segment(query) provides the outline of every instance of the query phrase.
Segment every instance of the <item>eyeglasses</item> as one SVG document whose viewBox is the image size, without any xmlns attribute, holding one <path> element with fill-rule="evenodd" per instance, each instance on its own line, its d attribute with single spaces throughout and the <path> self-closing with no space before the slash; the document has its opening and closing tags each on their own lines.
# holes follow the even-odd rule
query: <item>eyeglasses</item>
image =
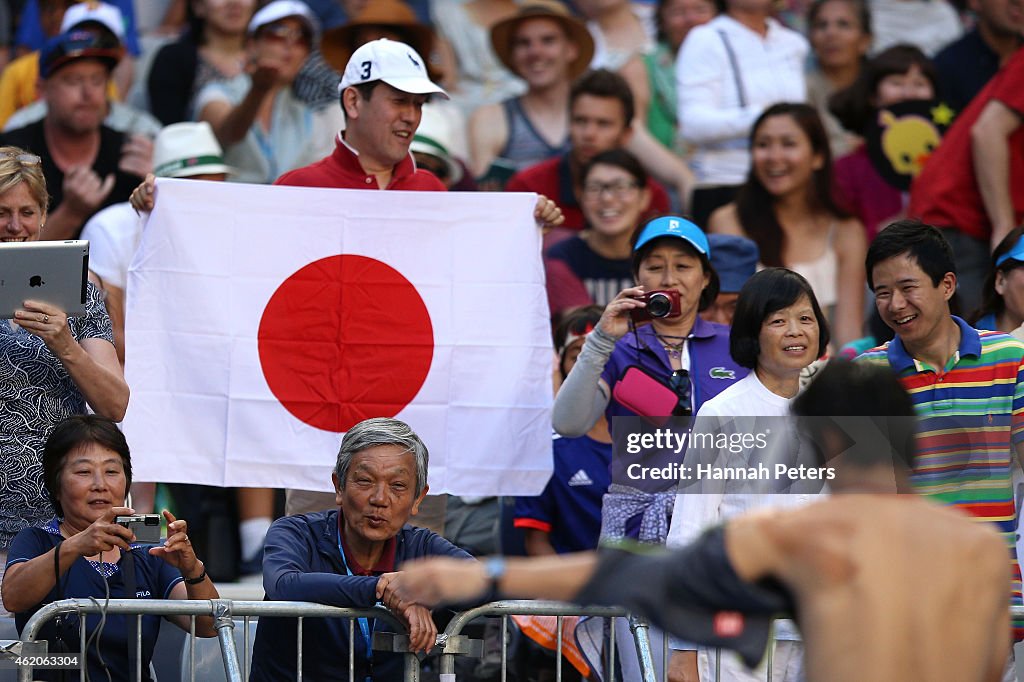
<svg viewBox="0 0 1024 682">
<path fill-rule="evenodd" d="M 598 198 L 606 191 L 615 199 L 626 199 L 631 197 L 639 188 L 639 184 L 635 182 L 618 181 L 609 183 L 592 182 L 584 184 L 582 190 L 584 196 L 591 199 Z"/>
<path fill-rule="evenodd" d="M 691 400 L 692 394 L 692 386 L 689 373 L 686 369 L 680 369 L 674 371 L 670 376 L 669 381 L 669 385 L 677 395 L 679 401 L 676 407 L 673 411 L 673 416 L 690 416 L 692 412 Z"/>
<path fill-rule="evenodd" d="M 306 29 L 282 24 L 278 24 L 265 27 L 259 33 L 260 37 L 272 42 L 281 42 L 290 46 L 301 43 L 307 46 L 312 46 L 312 36 Z"/>
<path fill-rule="evenodd" d="M 41 157 L 32 154 L 24 153 L 15 154 L 7 152 L 9 153 L 0 153 L 0 158 L 7 159 L 12 159 L 16 160 L 23 165 L 29 166 L 40 165 L 41 163 Z"/>
</svg>

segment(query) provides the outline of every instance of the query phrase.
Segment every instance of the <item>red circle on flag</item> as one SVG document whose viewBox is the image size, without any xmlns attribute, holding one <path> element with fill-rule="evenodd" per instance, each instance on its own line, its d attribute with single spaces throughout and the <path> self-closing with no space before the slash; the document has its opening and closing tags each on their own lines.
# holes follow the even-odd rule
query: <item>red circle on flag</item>
<svg viewBox="0 0 1024 682">
<path fill-rule="evenodd" d="M 293 416 L 312 426 L 332 432 L 344 432 L 368 417 L 394 417 L 413 400 L 426 378 L 434 354 L 433 331 L 428 309 L 414 286 L 399 271 L 373 258 L 353 255 L 339 255 L 320 259 L 299 269 L 277 288 L 264 310 L 258 330 L 258 350 L 263 374 L 272 393 Z"/>
</svg>

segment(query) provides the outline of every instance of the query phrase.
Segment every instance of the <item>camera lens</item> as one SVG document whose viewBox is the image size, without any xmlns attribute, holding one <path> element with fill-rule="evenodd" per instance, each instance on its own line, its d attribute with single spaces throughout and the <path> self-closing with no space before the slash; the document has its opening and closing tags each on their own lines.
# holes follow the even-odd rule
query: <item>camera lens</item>
<svg viewBox="0 0 1024 682">
<path fill-rule="evenodd" d="M 647 304 L 647 310 L 651 317 L 660 318 L 666 317 L 671 311 L 672 307 L 670 298 L 666 294 L 660 293 L 653 293 L 648 297 Z"/>
</svg>

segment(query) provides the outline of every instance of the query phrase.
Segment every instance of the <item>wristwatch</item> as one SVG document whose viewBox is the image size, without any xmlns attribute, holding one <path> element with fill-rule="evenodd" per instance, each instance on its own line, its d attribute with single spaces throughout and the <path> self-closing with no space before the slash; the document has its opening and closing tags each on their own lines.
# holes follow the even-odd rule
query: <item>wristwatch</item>
<svg viewBox="0 0 1024 682">
<path fill-rule="evenodd" d="M 504 556 L 490 556 L 484 562 L 485 575 L 488 581 L 488 587 L 485 596 L 487 602 L 496 601 L 500 599 L 500 590 L 499 583 L 504 576 L 506 571 L 506 564 Z"/>
</svg>

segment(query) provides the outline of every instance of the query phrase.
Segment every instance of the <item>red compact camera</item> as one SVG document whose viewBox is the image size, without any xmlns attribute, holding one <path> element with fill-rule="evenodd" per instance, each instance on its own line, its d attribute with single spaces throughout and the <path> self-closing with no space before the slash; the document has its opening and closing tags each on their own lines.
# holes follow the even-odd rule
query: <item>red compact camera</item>
<svg viewBox="0 0 1024 682">
<path fill-rule="evenodd" d="M 671 318 L 681 315 L 680 302 L 680 294 L 674 290 L 659 290 L 649 292 L 642 296 L 633 297 L 634 299 L 646 303 L 646 308 L 635 308 L 630 310 L 630 315 L 634 323 L 639 323 L 649 321 L 653 319 Z"/>
</svg>

